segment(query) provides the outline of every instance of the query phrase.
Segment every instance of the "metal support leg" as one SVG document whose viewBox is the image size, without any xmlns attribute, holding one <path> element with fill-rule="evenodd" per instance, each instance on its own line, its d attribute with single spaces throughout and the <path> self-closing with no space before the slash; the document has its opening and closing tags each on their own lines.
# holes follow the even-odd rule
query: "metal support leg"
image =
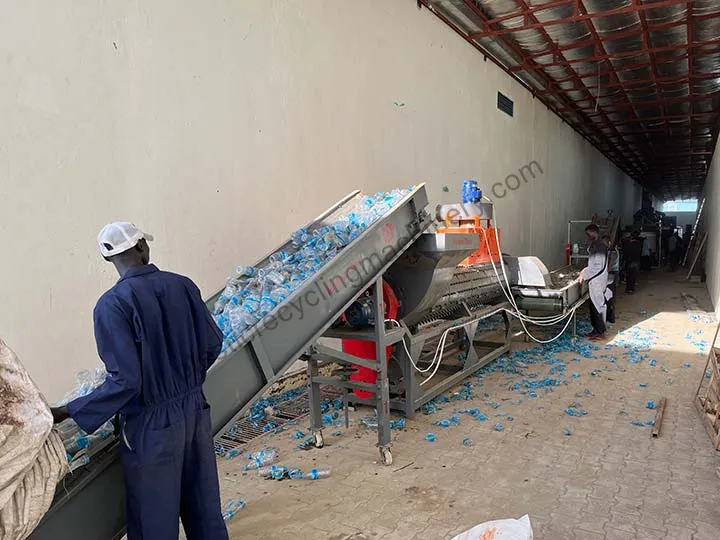
<svg viewBox="0 0 720 540">
<path fill-rule="evenodd" d="M 385 326 L 384 317 L 385 312 L 384 303 L 384 297 L 382 288 L 383 282 L 381 277 L 375 282 L 374 290 L 376 359 L 378 363 L 377 394 L 378 436 L 378 445 L 383 465 L 392 465 L 392 455 L 390 449 L 391 438 L 390 423 L 390 406 L 388 374 L 386 352 Z"/>
<path fill-rule="evenodd" d="M 506 311 L 502 311 L 502 316 L 505 328 L 504 336 L 504 340 L 505 344 L 509 346 L 511 344 L 512 336 L 512 319 L 510 315 Z"/>
<path fill-rule="evenodd" d="M 574 344 L 576 343 L 577 333 L 577 310 L 574 310 L 572 316 L 572 343 Z"/>
<path fill-rule="evenodd" d="M 318 448 L 322 448 L 324 445 L 322 430 L 323 425 L 322 420 L 320 384 L 315 381 L 319 374 L 318 369 L 317 359 L 312 356 L 307 360 L 307 373 L 308 395 L 310 410 L 310 428 L 314 438 L 314 445 Z"/>
<path fill-rule="evenodd" d="M 474 340 L 479 324 L 477 321 L 463 328 L 463 329 L 468 340 L 468 347 L 467 354 L 464 365 L 465 369 L 472 370 L 479 360 L 477 353 L 474 346 Z"/>
<path fill-rule="evenodd" d="M 349 389 L 346 389 L 343 397 L 344 403 L 345 428 L 348 429 L 349 427 L 349 396 L 350 392 Z"/>
<path fill-rule="evenodd" d="M 400 347 L 397 353 L 401 360 L 401 364 L 403 379 L 403 385 L 405 393 L 405 404 L 404 411 L 406 418 L 412 418 L 415 414 L 416 401 L 421 393 L 418 380 L 418 373 L 413 366 L 409 352 L 413 359 L 419 360 L 423 348 L 425 343 L 425 339 L 412 337 L 414 338 L 406 338 L 407 351 L 405 347 Z"/>
</svg>

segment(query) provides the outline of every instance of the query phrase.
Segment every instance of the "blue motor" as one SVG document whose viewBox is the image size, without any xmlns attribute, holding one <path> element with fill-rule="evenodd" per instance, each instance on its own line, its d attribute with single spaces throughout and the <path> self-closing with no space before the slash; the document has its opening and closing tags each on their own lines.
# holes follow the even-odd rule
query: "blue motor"
<svg viewBox="0 0 720 540">
<path fill-rule="evenodd" d="M 482 193 L 478 186 L 477 181 L 473 180 L 464 180 L 462 187 L 462 203 L 478 203 L 482 198 Z"/>
<path fill-rule="evenodd" d="M 349 326 L 359 329 L 367 328 L 373 326 L 375 321 L 374 317 L 375 305 L 373 296 L 364 296 L 355 301 L 345 312 L 346 320 Z"/>
</svg>

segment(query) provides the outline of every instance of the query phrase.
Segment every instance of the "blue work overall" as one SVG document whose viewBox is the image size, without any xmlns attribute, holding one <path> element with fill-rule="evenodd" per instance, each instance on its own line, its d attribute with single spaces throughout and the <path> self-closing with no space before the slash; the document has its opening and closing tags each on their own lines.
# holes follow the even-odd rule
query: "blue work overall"
<svg viewBox="0 0 720 540">
<path fill-rule="evenodd" d="M 68 413 L 89 434 L 118 413 L 120 422 L 121 458 L 127 493 L 128 540 L 178 540 L 180 519 L 189 540 L 228 540 L 228 535 L 221 513 L 217 468 L 213 446 L 210 411 L 202 391 L 207 371 L 220 353 L 222 337 L 207 309 L 195 284 L 186 277 L 158 270 L 154 265 L 144 265 L 130 269 L 116 285 L 101 297 L 94 311 L 95 336 L 99 354 L 107 369 L 107 379 L 93 392 L 68 404 Z"/>
</svg>

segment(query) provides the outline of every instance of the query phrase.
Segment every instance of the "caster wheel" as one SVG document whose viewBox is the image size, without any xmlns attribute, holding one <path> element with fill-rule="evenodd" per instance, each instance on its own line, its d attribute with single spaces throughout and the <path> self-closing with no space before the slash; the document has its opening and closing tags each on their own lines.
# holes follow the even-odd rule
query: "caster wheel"
<svg viewBox="0 0 720 540">
<path fill-rule="evenodd" d="M 393 461 L 392 453 L 391 452 L 389 448 L 382 448 L 380 449 L 381 459 L 383 465 L 388 466 L 392 465 Z"/>
<path fill-rule="evenodd" d="M 321 431 L 319 431 L 314 433 L 314 446 L 317 448 L 323 448 L 324 446 L 324 440 L 323 435 Z"/>
</svg>

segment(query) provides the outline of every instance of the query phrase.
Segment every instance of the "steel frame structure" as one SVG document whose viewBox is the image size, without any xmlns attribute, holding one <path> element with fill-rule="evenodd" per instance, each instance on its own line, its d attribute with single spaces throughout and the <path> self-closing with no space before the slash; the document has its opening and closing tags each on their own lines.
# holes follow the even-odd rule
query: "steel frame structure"
<svg viewBox="0 0 720 540">
<path fill-rule="evenodd" d="M 707 0 L 550 0 L 437 0 L 418 0 L 418 7 L 425 7 L 474 47 L 520 83 L 621 169 L 651 192 L 664 198 L 688 198 L 700 195 L 715 147 L 720 119 L 720 3 Z"/>
</svg>

